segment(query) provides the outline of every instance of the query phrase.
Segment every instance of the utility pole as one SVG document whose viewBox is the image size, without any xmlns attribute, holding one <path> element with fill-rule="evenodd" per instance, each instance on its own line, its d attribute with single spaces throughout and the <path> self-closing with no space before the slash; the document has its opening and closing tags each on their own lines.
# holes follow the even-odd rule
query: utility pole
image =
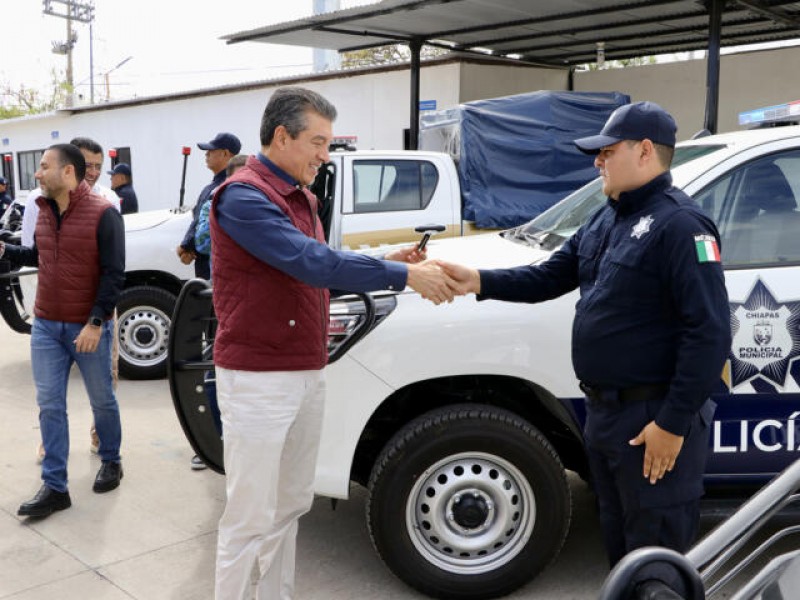
<svg viewBox="0 0 800 600">
<path fill-rule="evenodd" d="M 73 65 L 73 58 L 72 51 L 77 40 L 77 35 L 73 35 L 71 12 L 71 4 L 68 3 L 66 8 L 67 12 L 66 17 L 66 38 L 68 46 L 66 55 L 67 59 L 66 76 L 68 89 L 67 106 L 70 107 L 74 104 L 74 88 Z"/>
<path fill-rule="evenodd" d="M 90 101 L 94 102 L 93 51 L 93 33 L 91 25 L 94 18 L 94 4 L 93 0 L 82 2 L 75 0 L 42 0 L 44 14 L 66 19 L 67 25 L 66 31 L 67 35 L 65 42 L 52 41 L 52 52 L 56 54 L 65 55 L 67 59 L 66 77 L 68 89 L 67 106 L 72 106 L 74 102 L 73 63 L 72 51 L 77 41 L 77 35 L 73 30 L 72 25 L 73 21 L 90 24 Z M 64 12 L 58 12 L 60 8 Z"/>
</svg>

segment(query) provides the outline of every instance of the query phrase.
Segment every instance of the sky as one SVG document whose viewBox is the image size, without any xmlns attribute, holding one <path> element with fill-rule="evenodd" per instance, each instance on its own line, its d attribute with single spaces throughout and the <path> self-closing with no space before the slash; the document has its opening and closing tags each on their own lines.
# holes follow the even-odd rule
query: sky
<svg viewBox="0 0 800 600">
<path fill-rule="evenodd" d="M 307 73 L 311 71 L 313 58 L 311 49 L 251 42 L 229 45 L 218 38 L 224 35 L 308 16 L 313 13 L 313 0 L 228 0 L 214 3 L 196 0 L 94 0 L 95 14 L 92 30 L 95 82 L 95 101 L 113 100 Z M 0 55 L 0 84 L 9 83 L 15 90 L 22 85 L 42 89 L 48 87 L 53 67 L 64 73 L 67 58 L 52 53 L 52 42 L 66 40 L 66 19 L 44 15 L 42 0 L 0 0 L 2 4 L 2 51 Z M 73 54 L 75 94 L 90 98 L 90 25 L 73 22 L 78 38 Z M 375 0 L 341 0 L 341 9 L 366 4 Z M 64 4 L 54 0 L 53 8 L 64 13 Z"/>
</svg>

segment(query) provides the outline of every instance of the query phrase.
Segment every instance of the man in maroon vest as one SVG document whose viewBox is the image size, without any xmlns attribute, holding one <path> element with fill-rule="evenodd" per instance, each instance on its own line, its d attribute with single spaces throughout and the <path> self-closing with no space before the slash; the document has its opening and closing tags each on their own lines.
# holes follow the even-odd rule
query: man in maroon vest
<svg viewBox="0 0 800 600">
<path fill-rule="evenodd" d="M 43 155 L 36 176 L 43 195 L 36 199 L 39 211 L 32 247 L 0 245 L 0 256 L 9 259 L 13 266 L 39 266 L 38 282 L 31 339 L 31 358 L 45 455 L 42 464 L 42 486 L 34 498 L 20 506 L 18 515 L 42 517 L 71 506 L 67 476 L 69 442 L 66 397 L 69 372 L 73 362 L 78 364 L 89 397 L 100 442 L 99 451 L 102 463 L 92 488 L 99 494 L 118 487 L 122 476 L 120 457 L 121 426 L 118 406 L 112 384 L 111 355 L 113 332 L 112 315 L 123 285 L 125 264 L 124 227 L 121 215 L 107 200 L 93 193 L 85 181 L 86 161 L 80 150 L 71 144 L 59 144 L 50 147 Z"/>
<path fill-rule="evenodd" d="M 453 299 L 448 282 L 438 265 L 417 262 L 413 249 L 386 256 L 411 263 L 384 261 L 353 253 L 335 251 L 326 245 L 315 198 L 305 187 L 313 181 L 320 166 L 327 162 L 336 109 L 318 94 L 301 88 L 282 88 L 273 93 L 263 115 L 260 132 L 262 151 L 222 185 L 213 198 L 211 217 L 213 300 L 219 323 L 214 350 L 218 397 L 224 435 L 227 506 L 220 521 L 216 574 L 216 599 L 245 598 L 254 568 L 258 569 L 258 598 L 285 599 L 293 596 L 295 544 L 298 520 L 311 506 L 325 391 L 323 368 L 327 361 L 329 288 L 354 292 L 411 287 L 436 303 Z"/>
</svg>

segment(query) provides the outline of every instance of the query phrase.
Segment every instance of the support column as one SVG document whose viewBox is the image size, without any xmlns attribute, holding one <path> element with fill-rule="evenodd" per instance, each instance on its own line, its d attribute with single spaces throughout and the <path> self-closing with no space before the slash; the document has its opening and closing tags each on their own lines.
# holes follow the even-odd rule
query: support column
<svg viewBox="0 0 800 600">
<path fill-rule="evenodd" d="M 713 134 L 717 133 L 718 121 L 719 88 L 720 70 L 721 26 L 722 15 L 725 0 L 707 0 L 706 4 L 709 12 L 709 33 L 707 57 L 706 104 L 705 113 L 704 128 Z"/>
<path fill-rule="evenodd" d="M 410 77 L 411 81 L 410 96 L 410 112 L 409 145 L 411 150 L 417 150 L 419 146 L 419 112 L 420 90 L 420 57 L 422 45 L 421 39 L 415 38 L 409 44 L 409 48 L 411 52 Z"/>
</svg>

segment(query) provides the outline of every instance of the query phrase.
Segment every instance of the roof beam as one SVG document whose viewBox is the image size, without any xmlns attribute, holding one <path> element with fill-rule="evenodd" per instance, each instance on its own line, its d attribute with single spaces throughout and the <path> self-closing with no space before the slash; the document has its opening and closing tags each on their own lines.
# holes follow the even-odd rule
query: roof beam
<svg viewBox="0 0 800 600">
<path fill-rule="evenodd" d="M 375 44 L 371 44 L 365 47 L 374 47 L 388 45 L 395 43 L 400 43 L 409 42 L 414 39 L 419 39 L 414 36 L 405 34 L 385 31 L 381 32 L 366 30 L 351 30 L 326 26 L 313 27 L 312 30 L 316 31 L 341 34 L 346 35 L 351 35 L 355 37 L 373 37 L 384 38 L 381 43 Z"/>
<path fill-rule="evenodd" d="M 544 31 L 540 33 L 534 33 L 516 36 L 483 39 L 470 42 L 470 46 L 488 46 L 498 42 L 510 42 L 539 39 L 538 38 L 597 31 L 596 25 L 581 27 L 569 27 L 561 29 Z M 708 13 L 702 9 L 700 10 L 672 15 L 656 20 L 659 23 L 664 23 L 676 20 L 701 17 L 705 17 Z M 636 25 L 652 24 L 655 20 L 651 16 L 646 18 L 634 19 L 608 25 L 607 28 L 638 26 Z"/>
<path fill-rule="evenodd" d="M 684 41 L 665 42 L 650 44 L 647 50 L 658 50 L 658 52 L 643 53 L 638 45 L 613 48 L 605 48 L 606 60 L 621 60 L 665 52 L 680 52 L 696 50 L 707 50 L 707 37 L 703 35 L 702 39 L 698 38 Z M 566 65 L 575 65 L 594 62 L 597 52 L 593 49 L 585 52 L 553 55 L 545 57 L 528 57 L 529 60 L 553 61 L 557 64 Z M 780 41 L 790 39 L 796 39 L 797 35 L 793 31 L 786 30 L 784 36 L 774 37 L 775 29 L 749 31 L 733 34 L 727 34 L 721 44 L 723 47 L 741 45 L 737 38 L 749 38 L 753 36 L 773 34 L 769 41 Z"/>
<path fill-rule="evenodd" d="M 680 3 L 681 0 L 642 0 L 635 2 L 625 2 L 611 6 L 551 15 L 540 17 L 534 17 L 505 22 L 448 30 L 443 30 L 426 34 L 426 37 L 435 39 L 445 37 L 449 35 L 459 35 L 484 31 L 493 31 L 505 28 L 547 23 L 578 18 L 617 13 L 623 10 L 634 11 L 639 8 L 649 8 L 656 6 Z"/>
<path fill-rule="evenodd" d="M 463 54 L 467 54 L 490 59 L 492 58 L 501 59 L 512 60 L 516 63 L 545 68 L 556 69 L 564 69 L 566 65 L 546 61 L 521 58 L 508 58 L 505 54 L 513 54 L 513 52 L 496 52 L 489 54 L 485 52 L 467 48 L 463 49 L 456 48 L 451 45 L 428 40 L 422 45 L 434 47 L 457 52 Z M 352 46 L 339 49 L 340 53 L 356 51 L 391 45 L 391 42 L 381 42 Z M 399 43 L 406 43 L 404 40 Z"/>
<path fill-rule="evenodd" d="M 672 28 L 652 33 L 650 38 L 698 33 L 705 37 L 708 30 L 707 22 L 703 24 Z M 571 40 L 574 44 L 595 44 L 599 42 L 610 43 L 642 39 L 640 33 L 607 36 L 601 35 L 591 38 L 582 38 Z M 504 52 L 516 54 L 524 54 L 543 50 L 547 50 L 564 45 L 565 41 L 547 44 L 504 50 Z M 767 21 L 767 19 L 747 20 L 742 19 L 725 23 L 722 25 L 733 27 L 751 24 L 756 24 L 760 21 Z M 561 32 L 551 32 L 552 36 L 566 34 Z M 597 31 L 592 29 L 587 27 L 587 31 Z M 606 47 L 606 55 L 608 52 L 608 47 Z"/>
<path fill-rule="evenodd" d="M 772 6 L 766 5 L 762 2 L 755 0 L 734 0 L 734 3 L 743 7 L 750 11 L 763 16 L 778 23 L 794 28 L 800 29 L 800 17 L 790 14 L 785 11 Z"/>
</svg>

